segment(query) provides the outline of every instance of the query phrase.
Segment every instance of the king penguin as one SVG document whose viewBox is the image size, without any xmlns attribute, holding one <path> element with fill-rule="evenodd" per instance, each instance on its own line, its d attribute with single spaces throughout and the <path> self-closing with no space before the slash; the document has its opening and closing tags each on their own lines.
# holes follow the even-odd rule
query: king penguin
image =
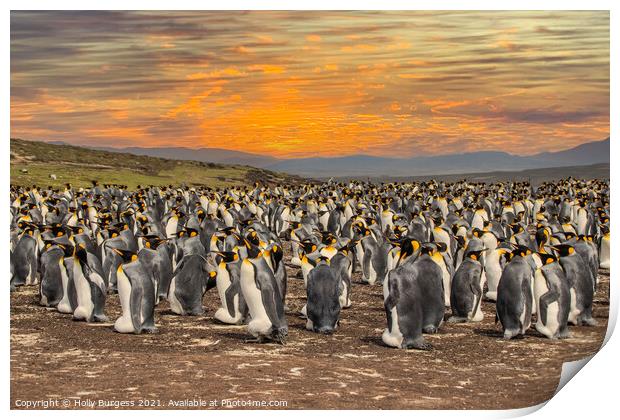
<svg viewBox="0 0 620 420">
<path fill-rule="evenodd" d="M 572 325 L 596 325 L 596 321 L 592 318 L 592 308 L 594 293 L 594 279 L 580 255 L 576 253 L 574 247 L 568 244 L 560 244 L 553 247 L 559 254 L 559 262 L 565 274 L 569 289 L 570 297 L 570 310 L 568 320 Z"/>
<path fill-rule="evenodd" d="M 116 321 L 114 325 L 114 330 L 120 333 L 133 333 L 138 334 L 142 332 L 146 332 L 151 333 L 156 331 L 154 320 L 155 292 L 152 280 L 148 276 L 135 253 L 129 250 L 121 250 L 115 248 L 114 252 L 120 256 L 122 261 L 117 270 L 118 292 L 122 310 L 122 315 Z"/>
<path fill-rule="evenodd" d="M 457 270 L 452 281 L 450 299 L 452 315 L 447 321 L 452 323 L 473 321 L 474 322 L 480 322 L 483 318 L 483 313 L 481 308 L 485 278 L 484 269 L 480 261 L 483 250 L 475 250 L 467 253 L 463 261 Z"/>
<path fill-rule="evenodd" d="M 216 284 L 220 301 L 220 308 L 214 313 L 214 318 L 219 321 L 226 324 L 239 324 L 244 322 L 248 315 L 248 309 L 241 291 L 240 276 L 240 268 L 241 262 L 238 256 L 237 252 L 231 251 L 215 253 L 221 257 L 217 270 Z"/>
<path fill-rule="evenodd" d="M 217 271 L 210 269 L 209 263 L 203 256 L 196 254 L 190 254 L 183 257 L 173 274 L 168 294 L 168 300 L 170 303 L 170 307 L 173 312 L 180 315 L 202 315 L 204 311 L 202 303 L 202 299 L 206 291 L 216 286 L 216 281 Z"/>
<path fill-rule="evenodd" d="M 567 325 L 570 308 L 570 303 L 569 286 L 563 270 L 559 264 L 556 257 L 550 254 L 544 254 L 538 253 L 543 265 L 536 270 L 534 277 L 534 295 L 537 307 L 537 321 L 535 325 L 537 331 L 549 338 L 568 338 L 569 334 Z"/>
<path fill-rule="evenodd" d="M 533 299 L 531 279 L 532 277 L 532 269 L 527 259 L 529 250 L 524 247 L 519 247 L 511 253 L 510 261 L 505 267 L 499 282 L 497 292 L 497 301 L 496 303 L 497 319 L 501 322 L 505 339 L 509 339 L 525 333 L 531 324 L 532 307 Z"/>
<path fill-rule="evenodd" d="M 106 287 L 101 272 L 98 271 L 96 267 L 89 265 L 88 257 L 88 253 L 84 245 L 81 244 L 75 247 L 75 254 L 73 258 L 73 278 L 75 286 L 78 306 L 74 309 L 73 316 L 73 320 L 83 320 L 87 322 L 104 322 L 109 319 L 104 315 L 104 311 L 106 292 Z"/>
<path fill-rule="evenodd" d="M 283 300 L 273 272 L 258 247 L 245 240 L 248 256 L 242 262 L 240 273 L 241 290 L 248 306 L 251 319 L 248 325 L 248 330 L 258 343 L 268 340 L 272 340 L 284 344 L 288 333 L 288 327 L 284 311 Z"/>
<path fill-rule="evenodd" d="M 420 251 L 420 256 L 412 263 L 403 264 L 390 272 L 387 279 L 388 285 L 384 289 L 384 303 L 387 319 L 387 328 L 383 331 L 382 340 L 386 345 L 397 348 L 430 350 L 431 346 L 424 340 L 422 333 L 435 333 L 443 321 L 445 308 L 443 295 L 442 274 L 441 270 L 429 255 L 433 248 L 423 246 Z"/>
<path fill-rule="evenodd" d="M 340 304 L 339 299 L 340 289 L 339 279 L 337 274 L 329 265 L 329 260 L 325 257 L 321 257 L 316 265 L 310 272 L 308 276 L 307 291 L 307 318 L 306 329 L 325 334 L 331 334 L 336 328 L 338 324 L 340 312 Z"/>
</svg>

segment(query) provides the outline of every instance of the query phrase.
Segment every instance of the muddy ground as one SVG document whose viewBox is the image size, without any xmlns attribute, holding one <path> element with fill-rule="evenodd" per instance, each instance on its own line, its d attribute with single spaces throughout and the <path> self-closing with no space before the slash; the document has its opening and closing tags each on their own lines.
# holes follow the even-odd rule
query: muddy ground
<svg viewBox="0 0 620 420">
<path fill-rule="evenodd" d="M 181 317 L 170 312 L 165 302 L 156 308 L 157 334 L 123 335 L 112 331 L 112 323 L 120 314 L 118 295 L 109 296 L 105 310 L 110 319 L 109 324 L 89 324 L 71 321 L 71 317 L 39 306 L 36 287 L 23 287 L 11 295 L 11 407 L 23 407 L 24 401 L 47 400 L 55 408 L 75 407 L 77 403 L 101 405 L 100 400 L 139 406 L 147 404 L 156 408 L 174 408 L 172 401 L 182 404 L 188 399 L 221 406 L 223 400 L 242 405 L 248 401 L 285 402 L 288 409 L 507 409 L 536 405 L 552 397 L 559 380 L 562 362 L 580 359 L 598 350 L 605 336 L 609 304 L 609 272 L 601 272 L 601 283 L 596 295 L 594 313 L 598 327 L 571 327 L 572 339 L 547 340 L 532 328 L 524 338 L 509 341 L 501 340 L 500 326 L 494 323 L 494 303 L 484 302 L 484 322 L 472 324 L 443 325 L 438 334 L 426 336 L 434 348 L 429 351 L 391 349 L 382 345 L 381 334 L 386 324 L 381 285 L 367 286 L 359 283 L 359 274 L 355 274 L 352 292 L 353 307 L 342 311 L 339 330 L 331 336 L 320 335 L 304 330 L 305 322 L 297 314 L 306 301 L 303 280 L 295 277 L 299 270 L 291 268 L 289 272 L 288 314 L 289 336 L 286 345 L 243 343 L 249 337 L 243 326 L 229 326 L 216 323 L 212 317 L 219 304 L 216 289 L 210 290 L 204 297 L 205 316 Z"/>
</svg>

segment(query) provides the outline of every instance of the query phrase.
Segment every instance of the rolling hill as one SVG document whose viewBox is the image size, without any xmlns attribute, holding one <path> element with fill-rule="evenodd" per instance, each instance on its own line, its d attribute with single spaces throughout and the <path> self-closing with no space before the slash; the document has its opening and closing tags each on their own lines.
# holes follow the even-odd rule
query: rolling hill
<svg viewBox="0 0 620 420">
<path fill-rule="evenodd" d="M 346 177 L 379 177 L 384 176 L 393 177 L 490 172 L 499 171 L 520 171 L 528 169 L 588 165 L 610 162 L 610 138 L 600 141 L 589 142 L 564 151 L 543 153 L 527 156 L 515 155 L 499 151 L 491 151 L 406 158 L 391 158 L 363 155 L 356 155 L 328 158 L 319 157 L 288 159 L 279 159 L 267 156 L 222 149 L 210 148 L 193 149 L 177 147 L 155 148 L 129 147 L 121 149 L 108 147 L 97 149 L 113 152 L 130 153 L 141 156 L 149 156 L 182 160 L 192 160 L 225 164 L 249 165 L 273 171 L 294 174 L 307 177 L 328 178 L 333 176 Z"/>
<path fill-rule="evenodd" d="M 133 189 L 138 185 L 205 185 L 216 187 L 250 184 L 256 181 L 264 183 L 277 183 L 281 182 L 296 183 L 302 181 L 299 177 L 282 174 L 263 169 L 240 165 L 228 165 L 186 160 L 176 160 L 97 150 L 63 144 L 54 144 L 16 139 L 10 139 L 10 163 L 11 183 L 19 185 L 44 185 L 61 186 L 68 182 L 78 187 L 91 186 L 91 180 L 97 180 L 101 183 L 123 184 Z M 51 173 L 56 176 L 56 181 L 50 178 Z"/>
<path fill-rule="evenodd" d="M 392 177 L 457 174 L 476 172 L 476 173 L 500 171 L 520 171 L 528 169 L 588 165 L 600 163 L 608 163 L 610 159 L 610 138 L 604 140 L 587 143 L 565 151 L 544 153 L 528 156 L 522 156 L 496 151 L 487 151 L 470 153 L 404 158 L 388 158 L 363 155 L 332 158 L 289 159 L 267 166 L 268 169 L 306 176 L 325 177 L 337 176 L 360 177 Z"/>
</svg>

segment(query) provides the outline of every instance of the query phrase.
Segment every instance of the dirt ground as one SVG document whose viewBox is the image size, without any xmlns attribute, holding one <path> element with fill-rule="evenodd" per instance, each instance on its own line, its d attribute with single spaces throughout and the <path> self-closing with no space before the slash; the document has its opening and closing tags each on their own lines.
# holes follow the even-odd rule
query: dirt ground
<svg viewBox="0 0 620 420">
<path fill-rule="evenodd" d="M 11 408 L 22 408 L 25 401 L 50 401 L 51 408 L 94 408 L 102 408 L 107 404 L 155 408 L 205 408 L 209 406 L 243 408 L 248 401 L 262 401 L 274 408 L 302 409 L 508 409 L 536 405 L 551 398 L 559 381 L 562 362 L 580 359 L 598 350 L 605 335 L 609 308 L 609 271 L 601 272 L 601 282 L 595 298 L 594 316 L 598 322 L 598 327 L 569 327 L 573 337 L 563 340 L 548 340 L 532 328 L 524 338 L 508 341 L 501 339 L 500 325 L 494 323 L 494 303 L 483 303 L 484 319 L 481 323 L 443 325 L 438 334 L 426 336 L 433 347 L 431 351 L 399 350 L 385 347 L 380 338 L 386 324 L 381 285 L 367 286 L 359 283 L 359 274 L 355 274 L 352 292 L 353 306 L 341 313 L 340 328 L 329 337 L 305 330 L 305 321 L 297 315 L 306 301 L 303 280 L 295 277 L 299 270 L 291 268 L 289 272 L 288 314 L 289 336 L 286 345 L 243 343 L 249 337 L 244 327 L 217 324 L 212 317 L 219 304 L 216 289 L 210 290 L 204 297 L 205 316 L 181 317 L 170 312 L 165 302 L 156 308 L 157 334 L 127 335 L 115 333 L 111 325 L 121 312 L 118 295 L 109 296 L 106 309 L 110 324 L 89 324 L 71 321 L 71 317 L 37 305 L 37 287 L 23 287 L 11 295 Z"/>
</svg>

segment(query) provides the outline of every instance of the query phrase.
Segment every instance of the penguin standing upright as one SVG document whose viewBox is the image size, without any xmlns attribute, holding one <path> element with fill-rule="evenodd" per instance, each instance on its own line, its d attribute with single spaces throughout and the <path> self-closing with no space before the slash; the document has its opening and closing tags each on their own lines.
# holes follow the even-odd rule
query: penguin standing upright
<svg viewBox="0 0 620 420">
<path fill-rule="evenodd" d="M 501 247 L 496 248 L 485 253 L 484 263 L 484 267 L 487 284 L 487 291 L 485 294 L 486 298 L 492 301 L 496 301 L 498 284 L 502 274 L 502 260 L 505 255 L 511 251 L 507 248 Z"/>
<path fill-rule="evenodd" d="M 183 257 L 176 269 L 172 278 L 168 294 L 168 300 L 170 303 L 170 307 L 173 312 L 180 315 L 202 315 L 204 311 L 202 303 L 202 299 L 206 291 L 216 286 L 216 281 L 217 271 L 211 269 L 203 256 L 196 254 L 190 254 Z"/>
<path fill-rule="evenodd" d="M 115 249 L 113 250 L 120 256 L 122 261 L 117 270 L 118 292 L 122 310 L 122 315 L 116 321 L 114 325 L 114 330 L 120 333 L 133 333 L 138 334 L 142 332 L 147 332 L 151 333 L 156 331 L 154 320 L 155 292 L 153 283 L 139 261 L 138 256 L 132 251 L 126 250 Z"/>
<path fill-rule="evenodd" d="M 248 315 L 248 309 L 241 291 L 240 276 L 240 266 L 241 262 L 236 251 L 216 252 L 222 258 L 217 269 L 216 284 L 220 301 L 220 308 L 214 313 L 214 318 L 223 323 L 230 324 L 238 324 L 244 322 Z"/>
<path fill-rule="evenodd" d="M 106 293 L 106 287 L 101 272 L 98 272 L 96 267 L 89 265 L 88 258 L 88 253 L 84 245 L 80 244 L 75 249 L 75 255 L 73 258 L 73 279 L 76 291 L 77 301 L 78 306 L 74 309 L 73 316 L 73 320 L 83 320 L 87 322 L 106 322 L 108 319 L 104 314 L 104 309 Z"/>
<path fill-rule="evenodd" d="M 511 253 L 510 261 L 505 267 L 498 285 L 496 306 L 497 318 L 501 322 L 505 339 L 509 339 L 525 333 L 531 324 L 532 307 L 533 299 L 531 279 L 532 277 L 532 269 L 527 259 L 531 251 L 524 247 L 520 246 Z"/>
<path fill-rule="evenodd" d="M 58 246 L 50 242 L 46 242 L 45 246 L 40 258 L 41 280 L 39 290 L 40 297 L 39 301 L 42 306 L 51 307 L 56 307 L 63 296 L 63 286 L 61 269 L 60 265 L 60 261 L 64 256 L 64 251 Z"/>
<path fill-rule="evenodd" d="M 387 251 L 384 246 L 378 243 L 374 236 L 371 233 L 370 229 L 366 228 L 362 230 L 362 237 L 359 242 L 359 243 L 363 249 L 363 254 L 361 257 L 360 262 L 362 267 L 363 281 L 368 284 L 372 285 L 376 283 L 382 284 L 387 273 Z"/>
<path fill-rule="evenodd" d="M 340 293 L 339 300 L 341 308 L 349 308 L 351 305 L 351 286 L 352 262 L 349 256 L 349 252 L 348 247 L 343 247 L 338 252 L 330 261 L 330 266 L 334 271 L 340 282 Z"/>
<path fill-rule="evenodd" d="M 537 306 L 537 321 L 535 325 L 537 331 L 549 338 L 568 338 L 569 334 L 567 325 L 570 308 L 570 297 L 569 286 L 564 273 L 555 256 L 548 254 L 542 254 L 538 253 L 543 265 L 535 271 L 534 280 L 534 295 Z"/>
<path fill-rule="evenodd" d="M 609 226 L 605 225 L 601 225 L 600 229 L 602 235 L 599 242 L 599 267 L 605 269 L 610 269 L 610 233 Z"/>
<path fill-rule="evenodd" d="M 73 278 L 73 257 L 74 247 L 65 235 L 63 235 L 54 239 L 54 243 L 63 250 L 64 254 L 63 257 L 58 260 L 58 265 L 61 276 L 63 295 L 60 301 L 56 307 L 59 313 L 73 314 L 76 307 L 78 306 L 76 289 Z"/>
<path fill-rule="evenodd" d="M 12 254 L 12 262 L 15 270 L 11 280 L 11 286 L 31 285 L 37 283 L 38 261 L 37 241 L 34 236 L 34 230 L 31 226 L 27 226 L 23 231 L 18 241 Z"/>
<path fill-rule="evenodd" d="M 596 321 L 592 318 L 592 308 L 594 293 L 594 279 L 580 255 L 574 251 L 574 247 L 568 244 L 560 244 L 553 247 L 558 253 L 560 265 L 564 271 L 569 288 L 570 300 L 570 310 L 568 320 L 572 325 L 597 325 Z"/>
<path fill-rule="evenodd" d="M 432 348 L 423 338 L 422 333 L 435 333 L 443 321 L 444 311 L 445 311 L 441 269 L 429 256 L 433 249 L 425 246 L 420 249 L 420 256 L 414 261 L 405 263 L 390 272 L 387 279 L 388 284 L 384 289 L 384 303 L 387 319 L 387 326 L 382 335 L 383 342 L 388 346 L 407 349 L 412 348 L 426 350 Z"/>
<path fill-rule="evenodd" d="M 316 266 L 309 272 L 307 287 L 307 318 L 306 329 L 325 334 L 331 334 L 337 327 L 340 313 L 339 290 L 340 284 L 338 275 L 329 265 L 329 260 L 325 257 L 321 257 Z"/>
<path fill-rule="evenodd" d="M 165 241 L 154 235 L 147 235 L 142 238 L 144 246 L 138 254 L 138 256 L 144 268 L 150 276 L 154 284 L 156 297 L 155 304 L 159 303 L 160 299 L 167 297 L 173 272 L 170 254 Z"/>
<path fill-rule="evenodd" d="M 284 311 L 282 296 L 273 273 L 259 248 L 246 240 L 248 255 L 242 262 L 240 273 L 241 290 L 248 306 L 251 319 L 248 325 L 248 330 L 258 343 L 269 339 L 284 344 L 288 333 L 288 327 Z"/>
<path fill-rule="evenodd" d="M 457 270 L 452 281 L 450 299 L 452 315 L 447 321 L 452 323 L 469 321 L 478 322 L 482 321 L 483 317 L 483 313 L 481 308 L 483 292 L 485 280 L 484 269 L 480 261 L 483 250 L 477 250 L 467 253 L 462 263 Z"/>
</svg>

